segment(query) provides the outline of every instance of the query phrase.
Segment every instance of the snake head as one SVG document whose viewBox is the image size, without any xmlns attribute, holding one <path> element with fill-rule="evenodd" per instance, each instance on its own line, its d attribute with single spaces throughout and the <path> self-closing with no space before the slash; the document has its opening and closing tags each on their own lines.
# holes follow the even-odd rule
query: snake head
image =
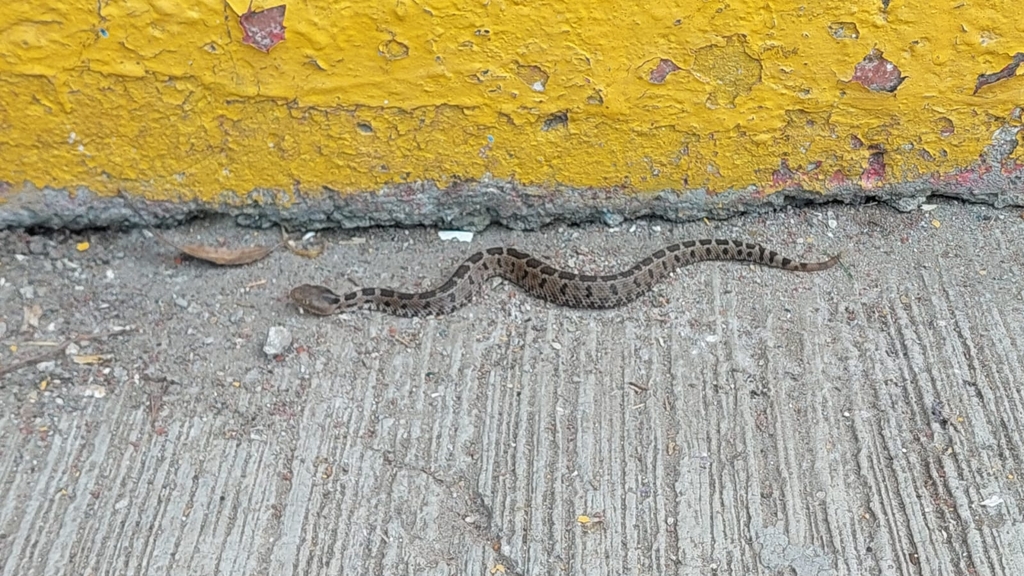
<svg viewBox="0 0 1024 576">
<path fill-rule="evenodd" d="M 331 315 L 337 312 L 342 301 L 340 296 L 324 286 L 304 284 L 292 289 L 289 296 L 299 307 L 308 312 L 319 315 Z"/>
</svg>

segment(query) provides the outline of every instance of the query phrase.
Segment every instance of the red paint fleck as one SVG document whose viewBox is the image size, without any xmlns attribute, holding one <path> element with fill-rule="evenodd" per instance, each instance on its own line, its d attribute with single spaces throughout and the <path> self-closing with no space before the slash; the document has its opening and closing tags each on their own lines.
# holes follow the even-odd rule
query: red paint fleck
<svg viewBox="0 0 1024 576">
<path fill-rule="evenodd" d="M 1014 158 L 1010 158 L 1003 162 L 1001 171 L 1004 176 L 1014 176 L 1024 170 L 1024 164 Z"/>
<path fill-rule="evenodd" d="M 859 83 L 870 90 L 878 92 L 894 92 L 906 78 L 901 76 L 901 72 L 894 64 L 883 57 L 881 51 L 873 48 L 855 68 L 854 74 L 850 81 Z"/>
<path fill-rule="evenodd" d="M 283 24 L 286 6 L 280 5 L 258 11 L 253 11 L 250 4 L 249 9 L 239 17 L 239 22 L 243 32 L 242 42 L 267 53 L 285 38 L 285 28 Z"/>
<path fill-rule="evenodd" d="M 842 186 L 850 182 L 843 172 L 837 169 L 826 181 L 826 186 L 829 188 L 834 188 Z"/>
<path fill-rule="evenodd" d="M 990 84 L 1015 76 L 1017 70 L 1020 65 L 1024 63 L 1024 53 L 1018 52 L 1012 57 L 1011 61 L 998 72 L 987 74 L 980 74 L 977 78 L 976 85 L 972 94 L 977 94 L 981 88 Z"/>
<path fill-rule="evenodd" d="M 985 164 L 976 168 L 964 170 L 942 175 L 938 177 L 938 182 L 942 184 L 954 183 L 959 186 L 966 187 L 970 187 L 977 186 L 982 178 L 992 170 L 989 165 Z"/>
<path fill-rule="evenodd" d="M 784 187 L 795 182 L 799 179 L 798 174 L 793 171 L 788 165 L 788 160 L 783 158 L 780 162 L 780 168 L 774 171 L 772 175 L 772 185 L 779 187 Z"/>
<path fill-rule="evenodd" d="M 873 152 L 868 159 L 868 167 L 861 173 L 860 177 L 861 185 L 868 189 L 876 187 L 884 183 L 885 177 L 885 161 L 883 152 Z"/>
<path fill-rule="evenodd" d="M 662 84 L 668 75 L 674 72 L 681 70 L 672 60 L 666 59 L 660 59 L 657 65 L 649 74 L 649 82 L 656 84 Z"/>
</svg>

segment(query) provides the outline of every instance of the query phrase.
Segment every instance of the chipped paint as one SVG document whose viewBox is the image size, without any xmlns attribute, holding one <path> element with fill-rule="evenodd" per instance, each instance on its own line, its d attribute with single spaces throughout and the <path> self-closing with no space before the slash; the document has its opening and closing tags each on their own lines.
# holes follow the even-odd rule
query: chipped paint
<svg viewBox="0 0 1024 576">
<path fill-rule="evenodd" d="M 1021 163 L 1019 97 L 1024 80 L 1016 74 L 1024 44 L 1011 2 L 992 0 L 982 9 L 939 10 L 924 0 L 863 4 L 826 0 L 821 2 L 624 4 L 525 2 L 519 0 L 343 3 L 315 0 L 278 1 L 129 0 L 77 3 L 28 0 L 5 7 L 0 21 L 0 190 L 8 196 L 33 186 L 91 190 L 111 196 L 120 188 L 150 198 L 244 203 L 253 189 L 279 190 L 273 201 L 287 203 L 293 194 L 370 191 L 389 185 L 431 181 L 442 187 L 483 178 L 541 187 L 614 188 L 636 192 L 753 190 L 756 195 L 794 187 L 822 192 L 851 184 L 871 189 L 915 178 L 943 183 L 990 171 L 1019 174 Z M 238 16 L 265 14 L 270 24 L 246 32 Z"/>
</svg>

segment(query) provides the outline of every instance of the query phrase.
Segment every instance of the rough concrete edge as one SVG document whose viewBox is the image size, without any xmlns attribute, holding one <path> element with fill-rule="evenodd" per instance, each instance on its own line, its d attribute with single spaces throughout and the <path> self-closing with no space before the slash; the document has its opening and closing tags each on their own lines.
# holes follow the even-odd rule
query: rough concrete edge
<svg viewBox="0 0 1024 576">
<path fill-rule="evenodd" d="M 513 181 L 487 179 L 456 183 L 443 189 L 431 181 L 388 186 L 379 191 L 344 194 L 325 188 L 320 195 L 276 190 L 255 190 L 241 198 L 226 193 L 221 203 L 135 201 L 145 219 L 129 208 L 121 198 L 100 196 L 84 188 L 71 191 L 25 185 L 14 194 L 9 186 L 0 197 L 0 229 L 17 228 L 81 229 L 148 225 L 168 226 L 208 215 L 230 215 L 242 226 L 265 227 L 281 224 L 297 229 L 356 228 L 375 226 L 429 226 L 478 231 L 493 223 L 516 229 L 533 230 L 555 222 L 575 223 L 600 222 L 613 226 L 634 218 L 655 217 L 671 221 L 692 221 L 704 218 L 721 219 L 744 213 L 769 211 L 788 206 L 836 202 L 847 203 L 882 202 L 902 211 L 915 209 L 929 196 L 942 196 L 1001 207 L 1024 207 L 1024 174 L 997 170 L 972 170 L 967 177 L 934 178 L 867 189 L 856 185 L 844 185 L 822 193 L 793 187 L 765 195 L 754 187 L 710 195 L 702 189 L 639 194 L 620 189 L 590 189 L 524 186 Z"/>
</svg>

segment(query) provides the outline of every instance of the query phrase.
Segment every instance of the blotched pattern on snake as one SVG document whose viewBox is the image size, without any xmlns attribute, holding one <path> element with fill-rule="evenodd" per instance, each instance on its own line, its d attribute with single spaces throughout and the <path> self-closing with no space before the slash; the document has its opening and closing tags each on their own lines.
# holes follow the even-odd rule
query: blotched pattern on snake
<svg viewBox="0 0 1024 576">
<path fill-rule="evenodd" d="M 295 287 L 289 297 L 301 308 L 314 314 L 325 315 L 359 309 L 372 309 L 403 317 L 444 315 L 469 303 L 487 279 L 498 276 L 516 285 L 532 296 L 555 304 L 572 308 L 605 309 L 622 306 L 636 300 L 678 268 L 702 261 L 715 260 L 745 261 L 786 270 L 811 272 L 829 269 L 839 262 L 839 254 L 822 262 L 799 262 L 757 244 L 725 239 L 700 239 L 671 244 L 643 259 L 627 270 L 613 274 L 599 275 L 581 274 L 560 270 L 522 251 L 507 247 L 497 247 L 474 253 L 461 264 L 447 281 L 438 288 L 417 293 L 402 292 L 386 288 L 365 288 L 340 295 L 323 286 L 305 284 Z"/>
</svg>

